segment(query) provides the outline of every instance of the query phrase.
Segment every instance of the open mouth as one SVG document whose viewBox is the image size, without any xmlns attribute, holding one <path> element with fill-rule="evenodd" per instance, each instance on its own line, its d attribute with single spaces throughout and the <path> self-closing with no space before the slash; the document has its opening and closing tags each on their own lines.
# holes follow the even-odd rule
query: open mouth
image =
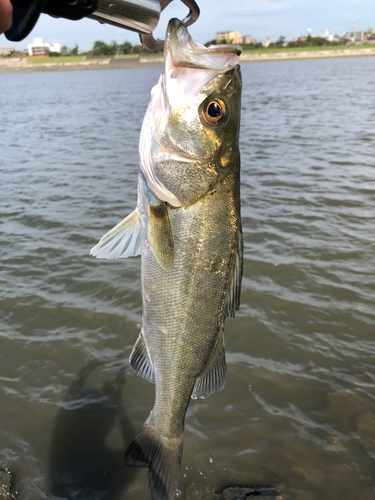
<svg viewBox="0 0 375 500">
<path fill-rule="evenodd" d="M 172 60 L 173 66 L 182 67 L 186 67 L 204 69 L 214 69 L 218 70 L 220 66 L 225 70 L 229 69 L 235 65 L 231 62 L 235 58 L 237 63 L 237 57 L 241 54 L 242 48 L 240 45 L 213 45 L 206 47 L 193 41 L 187 30 L 178 19 L 174 18 L 169 21 L 166 35 L 165 50 L 165 55 L 169 55 Z"/>
</svg>

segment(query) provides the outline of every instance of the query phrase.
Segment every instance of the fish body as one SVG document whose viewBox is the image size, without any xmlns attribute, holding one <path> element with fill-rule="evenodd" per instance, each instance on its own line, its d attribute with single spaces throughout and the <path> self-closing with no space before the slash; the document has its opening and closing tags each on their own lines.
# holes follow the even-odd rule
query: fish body
<svg viewBox="0 0 375 500">
<path fill-rule="evenodd" d="M 240 157 L 238 144 L 241 88 L 241 76 L 237 62 L 240 48 L 236 46 L 215 46 L 208 49 L 193 42 L 187 31 L 178 20 L 171 20 L 167 29 L 164 73 L 152 93 L 152 98 L 143 123 L 140 144 L 140 165 L 137 209 L 103 238 L 91 253 L 99 257 L 110 258 L 142 254 L 142 291 L 143 307 L 142 330 L 130 357 L 130 364 L 137 373 L 155 384 L 155 405 L 149 417 L 125 454 L 125 463 L 131 466 L 148 467 L 152 500 L 171 500 L 175 498 L 183 446 L 185 416 L 190 399 L 210 397 L 224 389 L 226 372 L 223 332 L 225 317 L 234 316 L 239 304 L 242 269 L 242 241 L 240 211 Z"/>
</svg>

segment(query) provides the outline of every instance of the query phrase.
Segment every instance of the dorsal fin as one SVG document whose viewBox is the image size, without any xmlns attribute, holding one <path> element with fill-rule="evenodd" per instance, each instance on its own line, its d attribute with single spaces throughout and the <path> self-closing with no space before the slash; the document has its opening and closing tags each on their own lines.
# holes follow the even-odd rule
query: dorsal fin
<svg viewBox="0 0 375 500">
<path fill-rule="evenodd" d="M 243 240 L 241 228 L 239 228 L 238 233 L 238 243 L 233 258 L 232 269 L 229 277 L 228 288 L 224 307 L 225 317 L 232 316 L 230 317 L 235 317 L 236 311 L 239 311 L 240 301 L 241 283 L 242 279 L 243 269 Z"/>
<path fill-rule="evenodd" d="M 223 391 L 225 386 L 227 370 L 226 368 L 225 351 L 223 332 L 223 328 L 221 327 L 217 340 L 210 357 L 202 373 L 195 383 L 191 397 L 193 400 L 198 398 L 205 399 L 214 396 L 214 395 Z"/>
<path fill-rule="evenodd" d="M 140 224 L 138 216 L 137 209 L 135 210 L 101 238 L 97 245 L 92 248 L 90 252 L 90 255 L 103 259 L 112 259 L 125 258 L 140 255 L 141 253 L 141 237 Z"/>
</svg>

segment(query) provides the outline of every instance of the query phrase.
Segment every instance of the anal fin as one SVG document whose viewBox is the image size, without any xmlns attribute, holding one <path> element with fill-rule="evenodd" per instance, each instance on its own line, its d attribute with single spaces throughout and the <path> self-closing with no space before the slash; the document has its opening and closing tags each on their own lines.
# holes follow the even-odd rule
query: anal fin
<svg viewBox="0 0 375 500">
<path fill-rule="evenodd" d="M 195 383 L 191 397 L 193 399 L 199 399 L 197 398 L 205 399 L 214 396 L 214 395 L 223 391 L 225 386 L 227 372 L 225 354 L 225 350 L 223 333 L 223 329 L 221 329 L 217 340 L 211 355 L 204 370 Z"/>
<path fill-rule="evenodd" d="M 143 336 L 141 332 L 134 346 L 129 359 L 130 364 L 133 370 L 140 376 L 152 383 L 154 383 L 154 373 L 153 368 L 147 349 Z"/>
</svg>

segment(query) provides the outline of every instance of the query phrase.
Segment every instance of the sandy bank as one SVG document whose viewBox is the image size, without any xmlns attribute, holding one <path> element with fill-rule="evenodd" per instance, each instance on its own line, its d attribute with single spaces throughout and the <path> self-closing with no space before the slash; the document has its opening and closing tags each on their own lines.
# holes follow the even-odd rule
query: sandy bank
<svg viewBox="0 0 375 500">
<path fill-rule="evenodd" d="M 328 58 L 370 56 L 375 56 L 375 46 L 374 48 L 358 49 L 346 49 L 324 50 L 309 51 L 287 52 L 272 53 L 252 54 L 247 53 L 241 56 L 240 62 L 251 62 L 285 60 L 307 59 Z"/>
<path fill-rule="evenodd" d="M 33 72 L 60 71 L 72 71 L 94 69 L 112 69 L 142 67 L 155 67 L 162 66 L 163 62 L 163 58 L 158 55 L 156 56 L 121 58 L 112 58 L 96 60 L 87 58 L 86 60 L 78 62 L 64 62 L 62 57 L 62 62 L 44 62 L 36 64 L 31 62 L 26 58 L 0 58 L 0 73 Z M 326 58 L 352 57 L 375 56 L 375 46 L 374 48 L 358 49 L 346 49 L 291 52 L 243 54 L 240 58 L 240 63 L 267 61 L 279 61 Z"/>
<path fill-rule="evenodd" d="M 78 62 L 63 62 L 63 57 L 61 62 L 41 62 L 37 64 L 29 62 L 27 58 L 6 58 L 0 59 L 0 73 L 12 73 L 21 72 L 25 73 L 36 72 L 63 71 L 72 71 L 94 69 L 114 69 L 125 68 L 162 66 L 163 62 L 163 57 L 145 57 L 143 58 L 135 57 L 133 58 L 110 58 L 98 60 L 88 59 Z"/>
</svg>

